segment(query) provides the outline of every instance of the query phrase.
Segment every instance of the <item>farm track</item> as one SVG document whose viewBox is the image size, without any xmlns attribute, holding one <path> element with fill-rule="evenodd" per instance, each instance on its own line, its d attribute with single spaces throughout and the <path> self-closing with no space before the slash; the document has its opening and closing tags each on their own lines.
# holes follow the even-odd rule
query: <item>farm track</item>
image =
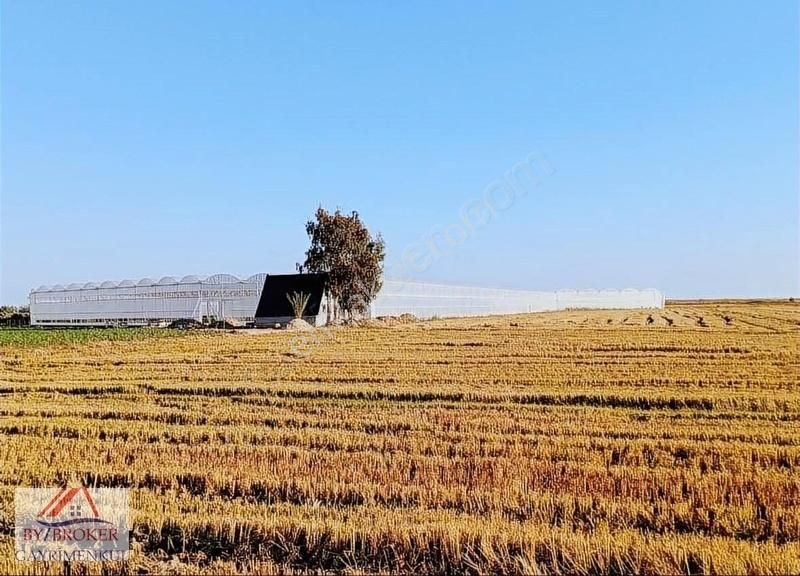
<svg viewBox="0 0 800 576">
<path fill-rule="evenodd" d="M 275 334 L 192 333 L 106 339 L 102 333 L 28 342 L 17 336 L 0 343 L 0 572 L 62 573 L 62 565 L 34 566 L 13 561 L 13 487 L 79 482 L 131 488 L 136 553 L 129 565 L 112 565 L 111 572 L 426 571 L 440 573 L 800 573 L 800 306 L 791 302 L 707 302 L 677 302 L 655 311 L 575 311 Z M 300 343 L 309 354 L 302 358 L 291 352 Z M 101 565 L 76 567 L 99 574 Z"/>
</svg>

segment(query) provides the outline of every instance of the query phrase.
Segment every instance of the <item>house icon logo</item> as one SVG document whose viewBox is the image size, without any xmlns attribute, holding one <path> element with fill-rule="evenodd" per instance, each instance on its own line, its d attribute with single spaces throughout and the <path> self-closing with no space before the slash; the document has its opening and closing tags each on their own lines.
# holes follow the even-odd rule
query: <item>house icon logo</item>
<svg viewBox="0 0 800 576">
<path fill-rule="evenodd" d="M 80 485 L 55 488 L 39 488 L 17 487 L 14 494 L 15 510 L 14 523 L 16 560 L 49 561 L 111 561 L 128 560 L 130 552 L 130 516 L 128 490 L 123 488 L 88 487 Z"/>
<path fill-rule="evenodd" d="M 37 514 L 36 521 L 43 526 L 52 527 L 63 527 L 82 523 L 113 524 L 102 518 L 94 499 L 88 489 L 84 486 L 71 488 L 61 488 L 51 500 Z"/>
</svg>

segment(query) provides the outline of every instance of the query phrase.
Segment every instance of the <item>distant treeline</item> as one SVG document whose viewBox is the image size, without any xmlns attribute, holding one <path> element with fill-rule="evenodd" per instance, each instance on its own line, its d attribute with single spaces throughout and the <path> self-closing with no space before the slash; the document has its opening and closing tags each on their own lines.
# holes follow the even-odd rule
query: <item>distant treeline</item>
<svg viewBox="0 0 800 576">
<path fill-rule="evenodd" d="M 0 327 L 13 327 L 30 326 L 30 309 L 26 306 L 21 307 L 2 305 L 4 306 L 0 306 Z"/>
</svg>

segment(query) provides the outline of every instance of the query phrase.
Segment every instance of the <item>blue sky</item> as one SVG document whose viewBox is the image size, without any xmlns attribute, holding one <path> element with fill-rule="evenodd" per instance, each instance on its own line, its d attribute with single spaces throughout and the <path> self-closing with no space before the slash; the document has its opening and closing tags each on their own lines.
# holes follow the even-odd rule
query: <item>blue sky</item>
<svg viewBox="0 0 800 576">
<path fill-rule="evenodd" d="M 23 303 L 30 288 L 44 284 L 168 275 L 292 271 L 308 246 L 303 224 L 319 205 L 359 211 L 368 225 L 386 238 L 394 275 L 455 283 L 523 288 L 658 287 L 670 297 L 781 296 L 798 295 L 798 10 L 796 2 L 373 2 L 47 2 L 22 0 L 2 2 L 2 302 Z M 458 232 L 463 207 L 486 201 L 486 189 L 532 153 L 544 155 L 552 169 L 481 226 Z M 428 250 L 425 265 L 397 266 L 404 253 Z M 458 240 L 432 251 L 446 229 Z"/>
</svg>

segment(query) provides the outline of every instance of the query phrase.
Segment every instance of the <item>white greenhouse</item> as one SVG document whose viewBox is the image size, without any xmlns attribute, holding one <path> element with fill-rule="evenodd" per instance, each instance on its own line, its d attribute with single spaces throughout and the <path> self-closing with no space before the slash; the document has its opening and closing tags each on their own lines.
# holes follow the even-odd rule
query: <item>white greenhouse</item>
<svg viewBox="0 0 800 576">
<path fill-rule="evenodd" d="M 253 323 L 267 275 L 262 273 L 244 279 L 224 273 L 207 277 L 187 276 L 179 280 L 172 277 L 131 281 L 42 286 L 30 292 L 31 325 L 42 326 L 164 326 L 175 320 L 192 319 L 199 321 L 211 318 L 243 325 Z M 664 295 L 656 289 L 532 291 L 470 287 L 392 280 L 386 280 L 370 309 L 371 317 L 412 314 L 419 318 L 473 316 L 522 313 L 565 309 L 660 308 L 664 306 Z"/>
<path fill-rule="evenodd" d="M 170 276 L 155 280 L 147 278 L 136 281 L 111 282 L 42 286 L 30 293 L 31 325 L 69 325 L 107 326 L 112 325 L 162 325 L 178 319 L 194 319 L 200 321 L 205 317 L 245 323 L 253 321 L 256 307 L 266 276 L 262 273 L 242 279 L 226 274 L 217 274 L 205 278 L 186 276 L 179 280 Z"/>
<path fill-rule="evenodd" d="M 402 281 L 386 280 L 371 307 L 371 316 L 391 316 L 410 313 L 420 318 L 497 315 L 572 309 L 609 309 L 664 308 L 664 295 L 656 289 L 534 291 L 458 286 Z"/>
</svg>

